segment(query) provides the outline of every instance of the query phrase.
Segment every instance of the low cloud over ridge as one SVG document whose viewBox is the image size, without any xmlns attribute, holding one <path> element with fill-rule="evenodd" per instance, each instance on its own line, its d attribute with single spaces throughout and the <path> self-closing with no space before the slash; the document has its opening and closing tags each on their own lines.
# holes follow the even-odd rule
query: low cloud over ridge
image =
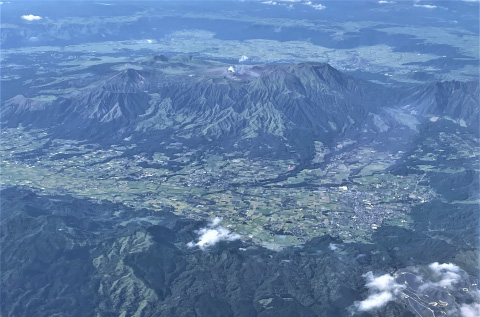
<svg viewBox="0 0 480 317">
<path fill-rule="evenodd" d="M 422 298 L 435 304 L 431 307 L 436 307 L 435 301 L 440 298 L 445 301 L 444 296 L 452 298 L 444 310 L 438 310 L 447 316 L 464 317 L 475 317 L 480 316 L 480 292 L 474 278 L 469 276 L 468 273 L 453 263 L 442 263 L 434 262 L 428 265 L 417 266 L 399 270 L 393 275 L 387 274 L 376 276 L 371 272 L 368 272 L 362 276 L 367 280 L 365 286 L 368 290 L 368 296 L 364 300 L 355 302 L 351 308 L 353 313 L 374 311 L 380 309 L 385 306 L 390 302 L 395 301 L 406 304 L 410 311 L 417 316 L 423 316 L 421 311 L 419 312 L 414 308 L 409 307 L 408 298 Z M 408 284 L 405 276 L 410 275 Z M 434 294 L 440 294 L 438 297 Z"/>
<path fill-rule="evenodd" d="M 461 280 L 460 269 L 459 267 L 451 263 L 447 263 L 439 264 L 438 262 L 434 262 L 429 265 L 429 269 L 432 271 L 433 275 L 436 280 L 435 282 L 431 282 L 424 284 L 430 287 L 437 287 L 452 288 L 454 284 L 458 283 Z"/>
<path fill-rule="evenodd" d="M 216 244 L 221 241 L 232 241 L 240 239 L 241 237 L 240 235 L 233 232 L 220 225 L 222 218 L 216 217 L 209 223 L 207 227 L 202 228 L 197 231 L 198 237 L 197 242 L 192 241 L 187 244 L 188 247 L 194 247 L 196 246 L 203 250 Z"/>
<path fill-rule="evenodd" d="M 362 276 L 367 279 L 366 287 L 369 289 L 370 293 L 368 297 L 365 300 L 355 303 L 356 308 L 360 311 L 368 311 L 380 308 L 384 306 L 389 302 L 396 299 L 399 294 L 407 286 L 398 284 L 393 276 L 387 274 L 375 277 L 372 272 L 368 272 Z"/>
</svg>

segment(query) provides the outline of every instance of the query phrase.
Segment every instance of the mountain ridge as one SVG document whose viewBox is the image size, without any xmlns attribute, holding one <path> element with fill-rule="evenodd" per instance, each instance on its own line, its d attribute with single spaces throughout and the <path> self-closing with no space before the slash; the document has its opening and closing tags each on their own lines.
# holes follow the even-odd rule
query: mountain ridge
<svg viewBox="0 0 480 317">
<path fill-rule="evenodd" d="M 179 61 L 160 58 L 161 62 L 140 70 L 129 68 L 101 77 L 95 82 L 69 95 L 60 96 L 57 100 L 49 102 L 35 102 L 31 99 L 18 96 L 4 102 L 2 109 L 2 122 L 8 126 L 25 125 L 49 127 L 60 136 L 80 139 L 94 136 L 98 139 L 122 139 L 133 133 L 138 136 L 153 131 L 169 131 L 166 135 L 172 140 L 194 138 L 198 144 L 216 142 L 226 149 L 238 143 L 264 144 L 282 142 L 295 145 L 299 152 L 312 147 L 314 139 L 327 143 L 351 129 L 359 129 L 361 124 L 369 115 L 384 116 L 381 109 L 392 107 L 401 111 L 415 113 L 418 120 L 427 120 L 429 115 L 450 116 L 472 129 L 478 128 L 478 83 L 439 82 L 402 89 L 391 88 L 344 74 L 325 63 L 312 63 L 264 65 L 242 65 L 232 69 L 223 64 L 213 67 L 207 61 L 202 69 L 200 60 L 183 58 Z M 285 151 L 285 147 L 280 146 L 272 152 Z"/>
</svg>

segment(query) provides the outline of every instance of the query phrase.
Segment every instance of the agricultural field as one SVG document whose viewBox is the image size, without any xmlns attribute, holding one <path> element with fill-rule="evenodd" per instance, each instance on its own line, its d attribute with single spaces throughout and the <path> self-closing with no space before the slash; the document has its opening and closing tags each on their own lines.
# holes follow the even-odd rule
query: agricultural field
<svg viewBox="0 0 480 317">
<path fill-rule="evenodd" d="M 401 154 L 381 153 L 363 146 L 349 151 L 334 150 L 327 162 L 299 170 L 293 160 L 253 160 L 234 153 L 230 155 L 206 154 L 201 160 L 190 162 L 184 158 L 192 155 L 191 150 L 174 154 L 156 152 L 150 157 L 141 153 L 129 157 L 125 155 L 127 147 L 113 145 L 107 148 L 99 145 L 70 140 L 56 140 L 47 142 L 46 131 L 17 129 L 5 129 L 2 133 L 2 187 L 23 186 L 45 195 L 66 194 L 98 201 L 118 202 L 137 209 L 161 210 L 166 207 L 171 208 L 174 213 L 195 219 L 222 217 L 226 226 L 257 243 L 276 248 L 297 244 L 325 234 L 340 237 L 347 241 L 368 241 L 372 233 L 385 223 L 391 225 L 408 227 L 411 222 L 409 215 L 412 205 L 429 202 L 437 196 L 435 189 L 422 183 L 425 174 L 394 175 L 387 170 Z M 478 157 L 474 144 L 470 144 L 457 136 L 441 134 L 438 139 L 448 143 L 455 140 L 462 147 L 454 154 L 444 157 L 445 161 L 474 159 Z M 420 171 L 462 172 L 462 166 L 446 167 L 426 164 L 443 152 L 429 152 L 426 158 L 417 150 L 408 158 L 422 160 L 416 167 Z M 169 169 L 169 164 L 174 162 L 182 165 L 174 171 Z M 430 146 L 438 145 L 428 138 Z"/>
</svg>

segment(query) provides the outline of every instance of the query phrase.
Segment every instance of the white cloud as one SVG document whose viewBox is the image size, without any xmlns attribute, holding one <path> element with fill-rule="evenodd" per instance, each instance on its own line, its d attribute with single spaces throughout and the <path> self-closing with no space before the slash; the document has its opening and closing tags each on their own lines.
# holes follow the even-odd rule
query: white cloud
<svg viewBox="0 0 480 317">
<path fill-rule="evenodd" d="M 330 243 L 329 245 L 329 249 L 333 251 L 334 251 L 339 248 L 338 247 L 336 244 Z"/>
<path fill-rule="evenodd" d="M 279 0 L 275 1 L 269 0 L 261 2 L 262 4 L 278 6 L 282 6 L 287 8 L 292 10 L 293 6 L 292 2 L 293 3 L 301 1 L 302 0 Z"/>
<path fill-rule="evenodd" d="M 187 245 L 189 247 L 193 247 L 197 246 L 202 250 L 214 245 L 221 241 L 232 241 L 237 240 L 241 238 L 241 236 L 237 234 L 230 231 L 222 226 L 220 226 L 221 218 L 216 217 L 212 220 L 208 226 L 197 231 L 199 236 L 197 242 L 190 241 Z"/>
<path fill-rule="evenodd" d="M 381 291 L 384 291 L 393 289 L 397 288 L 398 283 L 397 285 L 393 276 L 386 274 L 378 277 L 374 277 L 372 272 L 369 272 L 363 276 L 367 278 L 369 282 L 365 285 L 370 289 Z"/>
<path fill-rule="evenodd" d="M 480 2 L 480 0 L 462 0 L 465 2 Z"/>
<path fill-rule="evenodd" d="M 439 264 L 437 261 L 429 265 L 429 269 L 433 272 L 433 276 L 436 280 L 435 282 L 427 283 L 422 286 L 424 288 L 431 286 L 435 287 L 452 288 L 454 284 L 456 284 L 461 280 L 460 269 L 459 267 L 451 263 L 447 263 Z"/>
<path fill-rule="evenodd" d="M 422 5 L 418 4 L 414 4 L 414 7 L 418 7 L 430 9 L 434 9 L 438 7 L 434 5 L 427 5 L 429 4 Z"/>
<path fill-rule="evenodd" d="M 440 272 L 446 271 L 459 272 L 460 270 L 460 268 L 454 264 L 452 263 L 447 263 L 439 264 L 438 262 L 434 262 L 429 265 L 429 268 L 433 271 L 437 273 L 442 273 Z"/>
<path fill-rule="evenodd" d="M 21 18 L 28 21 L 33 21 L 40 20 L 43 18 L 40 16 L 36 16 L 31 14 L 29 15 L 25 15 L 21 16 Z"/>
<path fill-rule="evenodd" d="M 381 0 L 377 2 L 380 4 L 392 4 L 397 3 L 393 1 Z"/>
<path fill-rule="evenodd" d="M 398 301 L 408 305 L 408 297 L 403 296 L 407 286 L 409 291 L 408 295 L 412 296 L 412 293 L 419 297 L 430 296 L 433 294 L 440 294 L 432 296 L 432 301 L 436 301 L 442 299 L 445 293 L 454 298 L 452 302 L 448 306 L 447 316 L 456 317 L 476 317 L 480 316 L 480 290 L 478 290 L 476 284 L 471 284 L 469 274 L 453 263 L 442 263 L 434 262 L 427 266 L 412 267 L 401 271 L 395 275 L 386 274 L 379 276 L 374 276 L 372 272 L 368 272 L 362 276 L 367 280 L 365 285 L 369 292 L 368 297 L 362 301 L 355 302 L 352 308 L 354 311 L 361 312 L 371 311 L 382 307 L 392 301 Z M 414 278 L 415 283 L 411 284 L 404 283 L 398 284 L 397 280 L 401 279 L 403 274 L 408 274 Z M 421 313 L 411 310 L 417 314 Z"/>
<path fill-rule="evenodd" d="M 307 1 L 303 3 L 303 4 L 311 7 L 315 9 L 316 10 L 322 10 L 326 8 L 327 7 L 323 5 L 319 3 L 320 4 L 315 4 L 310 1 Z"/>
<path fill-rule="evenodd" d="M 473 303 L 471 304 L 462 304 L 459 309 L 462 317 L 476 317 L 480 316 L 480 303 Z"/>
<path fill-rule="evenodd" d="M 240 64 L 242 62 L 248 61 L 247 60 L 250 58 L 248 56 L 244 55 L 242 55 L 239 59 Z"/>
<path fill-rule="evenodd" d="M 219 217 L 215 217 L 211 222 L 209 226 L 211 227 L 215 227 L 219 225 L 222 220 L 223 219 Z"/>
<path fill-rule="evenodd" d="M 277 5 L 278 3 L 274 1 L 265 1 L 263 2 L 262 3 L 262 4 L 273 5 Z"/>
<path fill-rule="evenodd" d="M 465 303 L 458 305 L 454 305 L 447 313 L 448 316 L 471 317 L 476 317 L 480 316 L 480 290 L 476 289 L 478 290 L 471 291 L 469 292 L 470 298 L 473 301 L 469 304 L 465 304 Z"/>
<path fill-rule="evenodd" d="M 402 290 L 405 289 L 405 285 L 398 284 L 393 276 L 386 274 L 381 276 L 375 277 L 372 272 L 368 272 L 362 276 L 367 279 L 366 287 L 369 288 L 370 294 L 365 300 L 359 302 L 355 302 L 356 308 L 360 311 L 368 311 L 380 308 L 384 306 L 389 302 L 396 299 Z"/>
<path fill-rule="evenodd" d="M 363 301 L 359 302 L 358 309 L 361 311 L 368 311 L 382 307 L 394 299 L 393 295 L 391 293 L 387 292 L 380 292 L 382 293 L 371 294 L 368 298 Z"/>
</svg>

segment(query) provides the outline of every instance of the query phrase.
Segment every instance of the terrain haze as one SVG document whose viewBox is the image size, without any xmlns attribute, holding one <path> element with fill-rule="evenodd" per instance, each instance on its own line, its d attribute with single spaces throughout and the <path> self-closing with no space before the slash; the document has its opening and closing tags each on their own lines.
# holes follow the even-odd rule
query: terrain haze
<svg viewBox="0 0 480 317">
<path fill-rule="evenodd" d="M 1 1 L 0 196 L 0 307 L 1 316 L 363 316 L 419 317 L 480 316 L 479 209 L 479 1 L 71 1 Z"/>
</svg>

